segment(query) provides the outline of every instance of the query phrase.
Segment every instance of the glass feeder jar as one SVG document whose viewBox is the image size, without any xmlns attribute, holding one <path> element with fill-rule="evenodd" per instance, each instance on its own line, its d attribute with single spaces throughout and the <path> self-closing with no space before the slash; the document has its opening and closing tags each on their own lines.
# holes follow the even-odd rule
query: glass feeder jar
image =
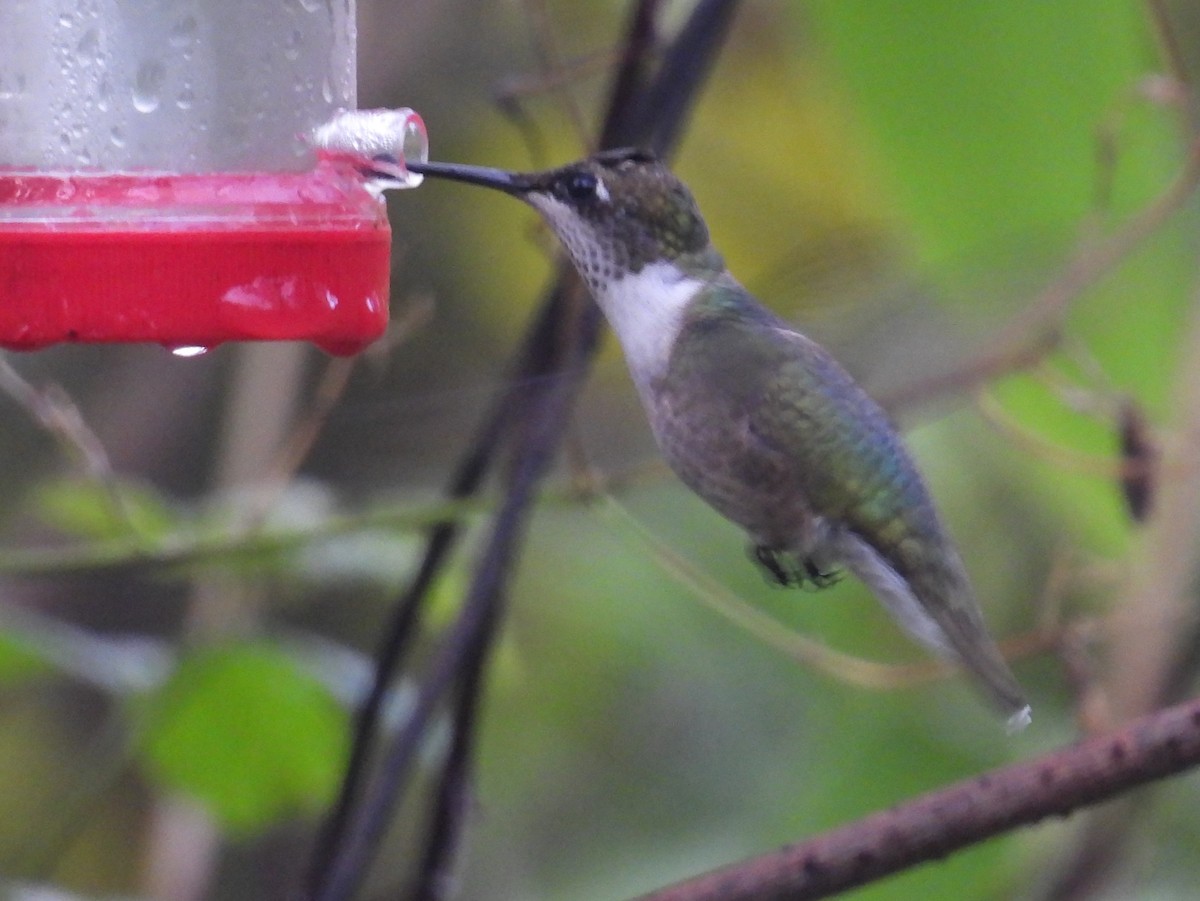
<svg viewBox="0 0 1200 901">
<path fill-rule="evenodd" d="M 350 161 L 316 154 L 308 136 L 339 111 L 355 108 L 355 0 L 160 0 L 3 0 L 0 4 L 0 346 L 31 350 L 62 342 L 155 342 L 188 354 L 231 340 L 309 340 L 333 354 L 356 353 L 382 334 L 387 324 L 391 235 L 383 202 Z M 416 113 L 409 113 L 404 149 L 424 155 L 425 129 Z"/>
</svg>

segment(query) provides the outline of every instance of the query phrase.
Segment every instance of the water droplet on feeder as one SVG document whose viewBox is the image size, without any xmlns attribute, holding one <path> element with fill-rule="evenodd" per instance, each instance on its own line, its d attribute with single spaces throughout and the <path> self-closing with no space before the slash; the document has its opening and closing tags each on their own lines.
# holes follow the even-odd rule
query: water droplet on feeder
<svg viewBox="0 0 1200 901">
<path fill-rule="evenodd" d="M 187 47 L 194 41 L 198 27 L 196 18 L 190 15 L 186 15 L 175 23 L 172 27 L 168 37 L 169 44 L 173 47 L 181 49 Z"/>
<path fill-rule="evenodd" d="M 183 358 L 189 358 L 201 356 L 209 352 L 210 348 L 199 345 L 183 345 L 168 348 L 173 355 Z"/>
<path fill-rule="evenodd" d="M 132 99 L 134 107 L 140 112 L 149 113 L 157 109 L 160 103 L 160 92 L 166 76 L 166 70 L 162 63 L 157 60 L 145 60 L 139 67 L 135 77 Z"/>
</svg>

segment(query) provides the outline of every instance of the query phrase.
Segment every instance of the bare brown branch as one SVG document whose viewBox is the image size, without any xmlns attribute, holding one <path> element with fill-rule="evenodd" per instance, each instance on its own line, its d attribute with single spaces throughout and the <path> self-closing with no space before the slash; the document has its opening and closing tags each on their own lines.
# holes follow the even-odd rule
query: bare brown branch
<svg viewBox="0 0 1200 901">
<path fill-rule="evenodd" d="M 1012 829 L 1089 806 L 1200 764 L 1200 699 L 1135 720 L 1123 729 L 949 786 L 819 836 L 643 896 L 639 901 L 806 901 L 825 897 L 946 855 Z"/>
</svg>

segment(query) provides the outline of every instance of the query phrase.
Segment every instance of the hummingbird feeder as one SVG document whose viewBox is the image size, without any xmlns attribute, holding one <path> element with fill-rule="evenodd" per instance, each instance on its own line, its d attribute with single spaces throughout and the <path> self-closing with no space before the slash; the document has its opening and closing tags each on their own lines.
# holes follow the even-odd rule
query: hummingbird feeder
<svg viewBox="0 0 1200 901">
<path fill-rule="evenodd" d="M 427 158 L 425 126 L 412 110 L 356 111 L 354 3 L 248 2 L 237 0 L 139 5 L 135 16 L 121 0 L 0 2 L 0 347 L 30 351 L 63 342 L 156 342 L 185 355 L 240 340 L 307 340 L 334 354 L 355 354 L 381 335 L 387 326 L 391 233 L 379 189 L 419 185 L 421 177 L 407 174 L 403 160 Z M 359 154 L 382 159 L 365 178 Z"/>
</svg>

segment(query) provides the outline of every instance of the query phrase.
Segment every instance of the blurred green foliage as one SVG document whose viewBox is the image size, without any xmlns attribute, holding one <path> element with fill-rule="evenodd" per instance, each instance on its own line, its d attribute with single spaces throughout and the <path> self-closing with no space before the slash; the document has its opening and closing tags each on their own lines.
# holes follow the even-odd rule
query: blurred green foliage
<svg viewBox="0 0 1200 901">
<path fill-rule="evenodd" d="M 111 485 L 74 478 L 40 481 L 34 488 L 31 504 L 40 520 L 64 534 L 83 539 L 126 539 L 132 533 L 146 541 L 158 538 L 180 527 L 180 517 L 167 503 L 162 494 L 150 486 L 127 481 Z"/>
<path fill-rule="evenodd" d="M 1065 252 L 1084 218 L 1097 211 L 1099 138 L 1154 60 L 1141 6 L 1120 0 L 1044 4 L 1033 0 L 967 4 L 936 0 L 919 5 L 851 0 L 818 1 L 805 8 L 822 48 L 854 104 L 854 114 L 874 154 L 872 173 L 902 214 L 908 238 L 922 261 L 946 265 L 973 254 L 987 253 L 1015 239 L 1054 252 Z M 1169 119 L 1153 128 L 1153 142 L 1145 134 L 1119 135 L 1120 177 L 1113 212 L 1127 212 L 1159 188 L 1165 165 L 1171 165 Z"/>
<path fill-rule="evenodd" d="M 0 686 L 49 672 L 50 668 L 37 652 L 18 636 L 0 631 Z"/>
<path fill-rule="evenodd" d="M 150 772 L 163 790 L 184 793 L 208 807 L 233 834 L 259 830 L 285 816 L 317 811 L 331 800 L 345 757 L 348 717 L 323 686 L 286 655 L 266 644 L 235 644 L 197 651 L 184 657 L 145 713 L 143 753 Z"/>
</svg>

